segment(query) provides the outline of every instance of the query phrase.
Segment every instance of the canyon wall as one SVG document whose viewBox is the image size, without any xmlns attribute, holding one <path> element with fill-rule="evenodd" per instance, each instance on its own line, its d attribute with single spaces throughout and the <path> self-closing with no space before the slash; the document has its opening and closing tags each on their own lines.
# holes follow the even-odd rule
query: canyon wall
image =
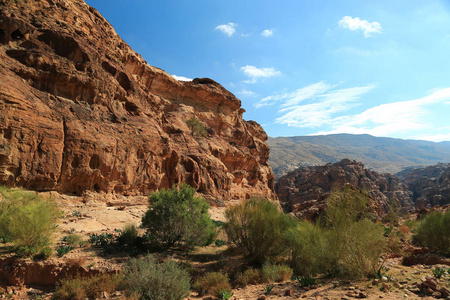
<svg viewBox="0 0 450 300">
<path fill-rule="evenodd" d="M 150 65 L 120 38 L 109 23 L 96 10 L 80 0 L 49 0 L 27 1 L 0 0 L 0 184 L 42 191 L 52 190 L 80 195 L 87 190 L 128 195 L 140 195 L 185 182 L 194 187 L 211 202 L 260 196 L 276 199 L 273 189 L 274 176 L 268 164 L 269 148 L 266 143 L 267 135 L 258 123 L 243 120 L 240 100 L 213 80 L 204 78 L 186 82 L 178 81 L 162 70 Z M 194 118 L 199 122 L 207 134 L 200 134 L 187 125 L 187 121 Z"/>
</svg>

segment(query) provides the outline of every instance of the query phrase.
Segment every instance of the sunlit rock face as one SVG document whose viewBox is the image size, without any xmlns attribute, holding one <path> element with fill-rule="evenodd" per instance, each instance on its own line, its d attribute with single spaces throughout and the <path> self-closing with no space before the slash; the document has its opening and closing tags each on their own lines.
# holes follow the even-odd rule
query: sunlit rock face
<svg viewBox="0 0 450 300">
<path fill-rule="evenodd" d="M 374 206 L 379 206 L 380 213 L 387 212 L 393 199 L 399 209 L 407 210 L 413 207 L 411 199 L 412 194 L 398 178 L 390 174 L 381 174 L 365 168 L 363 164 L 349 159 L 345 159 L 334 164 L 329 164 L 322 166 L 303 167 L 290 172 L 278 180 L 275 188 L 279 198 L 280 202 L 287 211 L 291 211 L 298 216 L 313 219 L 325 210 L 327 199 L 331 192 L 336 191 L 348 185 L 366 192 L 374 202 Z"/>
<path fill-rule="evenodd" d="M 268 136 L 258 123 L 242 119 L 243 110 L 239 99 L 211 79 L 197 79 L 187 82 L 178 81 L 162 70 L 149 65 L 120 38 L 109 23 L 96 10 L 79 0 L 0 1 L 0 184 L 23 187 L 36 190 L 55 190 L 60 192 L 80 194 L 87 190 L 128 195 L 145 194 L 183 182 L 193 186 L 211 202 L 260 196 L 276 199 L 273 189 L 274 176 L 268 165 L 269 149 L 265 142 Z M 206 129 L 206 135 L 195 134 L 185 122 L 194 117 Z"/>
</svg>

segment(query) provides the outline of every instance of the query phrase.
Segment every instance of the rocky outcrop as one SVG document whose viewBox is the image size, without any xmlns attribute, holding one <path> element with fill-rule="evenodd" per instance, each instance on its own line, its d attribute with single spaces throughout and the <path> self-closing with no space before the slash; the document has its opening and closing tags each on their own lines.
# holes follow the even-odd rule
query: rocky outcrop
<svg viewBox="0 0 450 300">
<path fill-rule="evenodd" d="M 289 173 L 278 180 L 275 189 L 285 210 L 290 211 L 299 216 L 306 216 L 308 219 L 311 216 L 316 216 L 326 208 L 326 199 L 332 191 L 338 190 L 347 185 L 360 189 L 370 195 L 377 203 L 382 211 L 387 211 L 391 199 L 395 199 L 398 206 L 404 209 L 411 208 L 410 192 L 406 188 L 395 176 L 388 174 L 381 174 L 364 168 L 363 164 L 349 159 L 345 159 L 334 164 L 328 164 L 324 166 L 303 167 Z"/>
<path fill-rule="evenodd" d="M 260 196 L 276 198 L 272 188 L 274 177 L 268 165 L 269 149 L 265 142 L 267 135 L 258 123 L 242 119 L 243 110 L 239 99 L 211 79 L 196 79 L 190 82 L 179 82 L 162 70 L 151 66 L 119 37 L 111 26 L 97 11 L 80 0 L 54 0 L 22 1 L 0 0 L 0 184 L 43 191 L 54 190 L 65 193 L 82 194 L 85 190 L 130 195 L 144 194 L 182 182 L 187 182 L 210 200 L 236 199 Z M 195 135 L 185 122 L 194 117 L 206 128 L 207 136 Z"/>
<path fill-rule="evenodd" d="M 412 193 L 412 200 L 414 201 L 417 208 L 427 207 L 431 206 L 431 207 L 439 205 L 442 206 L 450 204 L 450 164 L 441 164 L 424 168 L 410 168 L 396 174 L 408 187 Z"/>
</svg>

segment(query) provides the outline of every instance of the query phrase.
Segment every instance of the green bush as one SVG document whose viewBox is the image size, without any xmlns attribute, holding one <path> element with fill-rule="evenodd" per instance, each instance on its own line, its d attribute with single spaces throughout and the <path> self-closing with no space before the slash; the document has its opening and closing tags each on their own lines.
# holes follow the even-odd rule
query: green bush
<svg viewBox="0 0 450 300">
<path fill-rule="evenodd" d="M 40 197 L 36 192 L 29 192 L 17 189 L 11 189 L 0 186 L 0 239 L 4 242 L 12 242 L 17 254 L 26 256 L 49 252 L 49 246 L 52 234 L 56 228 L 55 224 L 61 213 L 54 202 L 50 199 Z"/>
<path fill-rule="evenodd" d="M 232 290 L 230 286 L 228 277 L 224 274 L 219 272 L 211 272 L 205 274 L 196 281 L 193 286 L 193 290 L 197 292 L 202 295 L 205 294 L 210 294 L 217 297 L 221 297 L 221 292 L 225 290 L 226 291 Z"/>
<path fill-rule="evenodd" d="M 207 132 L 203 124 L 200 122 L 194 117 L 192 117 L 192 118 L 186 121 L 186 123 L 191 131 L 192 135 L 195 136 L 203 137 L 207 135 Z"/>
<path fill-rule="evenodd" d="M 87 277 L 80 277 L 82 276 L 70 277 L 59 281 L 56 285 L 55 291 L 51 299 L 56 300 L 73 300 L 96 299 L 101 297 L 103 292 L 111 293 L 117 290 L 122 280 L 121 274 L 98 274 Z"/>
<path fill-rule="evenodd" d="M 72 250 L 73 250 L 73 247 L 69 245 L 63 245 L 61 246 L 56 249 L 57 255 L 59 257 L 61 257 L 68 253 Z"/>
<path fill-rule="evenodd" d="M 310 276 L 306 276 L 302 277 L 297 277 L 295 278 L 298 282 L 301 287 L 308 287 L 316 285 L 318 281 L 314 278 Z"/>
<path fill-rule="evenodd" d="M 272 283 L 273 282 L 283 282 L 291 278 L 293 274 L 293 271 L 289 266 L 285 265 L 279 265 L 273 264 L 269 262 L 267 262 L 263 265 L 262 269 L 262 273 L 264 281 Z"/>
<path fill-rule="evenodd" d="M 121 233 L 117 239 L 119 244 L 121 245 L 125 245 L 129 247 L 135 246 L 138 243 L 139 235 L 137 226 L 133 224 L 127 224 L 121 232 Z"/>
<path fill-rule="evenodd" d="M 292 266 L 296 274 L 309 276 L 313 276 L 322 273 L 340 277 L 348 277 L 359 278 L 373 275 L 373 270 L 385 248 L 385 243 L 383 227 L 378 225 L 371 221 L 374 216 L 367 205 L 368 197 L 361 191 L 346 187 L 341 190 L 333 193 L 328 200 L 327 214 L 320 219 L 316 225 L 303 221 L 295 228 L 288 231 L 287 236 L 290 245 L 292 258 Z"/>
<path fill-rule="evenodd" d="M 320 273 L 331 273 L 334 266 L 338 260 L 334 255 L 334 253 L 329 253 L 329 234 L 322 228 L 307 221 L 301 221 L 295 228 L 291 228 L 286 234 L 289 246 L 291 250 L 291 266 L 294 270 L 294 273 L 298 275 L 316 275 Z"/>
<path fill-rule="evenodd" d="M 190 278 L 188 272 L 179 266 L 173 261 L 167 260 L 159 265 L 153 256 L 149 255 L 144 259 L 136 259 L 132 258 L 125 267 L 124 276 L 124 287 L 128 295 L 139 295 L 139 299 L 150 300 L 180 300 L 187 296 L 189 292 L 190 282 Z"/>
<path fill-rule="evenodd" d="M 179 189 L 174 188 L 170 189 L 164 189 L 151 195 L 149 199 L 150 207 L 142 219 L 143 226 L 147 228 L 147 232 L 151 240 L 165 247 L 171 247 L 178 243 L 182 246 L 191 249 L 195 246 L 208 244 L 212 242 L 216 234 L 216 228 L 210 217 L 208 212 L 209 206 L 203 198 L 195 197 L 195 189 L 183 183 Z"/>
<path fill-rule="evenodd" d="M 236 284 L 239 286 L 244 287 L 250 284 L 257 284 L 263 282 L 262 277 L 260 270 L 252 268 L 250 268 L 241 273 L 238 274 L 236 280 Z"/>
<path fill-rule="evenodd" d="M 239 248 L 243 249 L 250 258 L 257 262 L 262 263 L 268 258 L 270 259 L 285 254 L 287 250 L 285 239 L 285 232 L 297 224 L 297 220 L 285 214 L 273 203 L 265 199 L 250 199 L 227 209 L 225 215 L 227 221 L 224 227 L 230 241 Z"/>
<path fill-rule="evenodd" d="M 70 234 L 66 236 L 65 236 L 62 241 L 67 243 L 69 246 L 76 247 L 81 247 L 84 245 L 84 241 L 81 235 L 75 234 Z"/>
<path fill-rule="evenodd" d="M 416 233 L 413 237 L 414 241 L 423 246 L 425 246 L 435 251 L 441 252 L 447 255 L 450 255 L 450 210 L 447 210 L 447 212 L 443 213 L 435 211 L 425 217 L 420 223 L 416 230 Z"/>
</svg>

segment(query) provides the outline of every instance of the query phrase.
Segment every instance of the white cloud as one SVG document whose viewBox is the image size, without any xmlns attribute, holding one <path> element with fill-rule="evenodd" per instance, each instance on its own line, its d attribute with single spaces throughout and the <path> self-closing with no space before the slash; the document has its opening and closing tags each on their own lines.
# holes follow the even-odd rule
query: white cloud
<svg viewBox="0 0 450 300">
<path fill-rule="evenodd" d="M 171 75 L 172 77 L 179 81 L 192 81 L 193 79 L 182 76 L 175 75 Z"/>
<path fill-rule="evenodd" d="M 364 35 L 366 38 L 371 36 L 372 34 L 376 33 L 381 34 L 382 32 L 382 27 L 379 22 L 369 22 L 366 20 L 361 20 L 359 17 L 353 18 L 349 16 L 345 16 L 339 21 L 339 25 L 343 28 L 348 29 L 353 31 L 358 30 L 362 30 Z"/>
<path fill-rule="evenodd" d="M 243 89 L 237 93 L 239 94 L 239 95 L 243 97 L 254 97 L 256 95 L 255 92 L 245 89 Z"/>
<path fill-rule="evenodd" d="M 261 34 L 263 37 L 271 37 L 273 34 L 273 30 L 271 29 L 265 29 L 267 30 L 263 30 Z"/>
<path fill-rule="evenodd" d="M 281 74 L 281 72 L 272 67 L 270 68 L 258 68 L 254 66 L 248 65 L 241 67 L 241 69 L 250 79 L 244 82 L 249 83 L 256 83 L 259 78 L 266 78 L 276 76 Z"/>
<path fill-rule="evenodd" d="M 349 133 L 358 134 L 366 133 L 376 136 L 391 136 L 395 134 L 402 134 L 409 133 L 423 129 L 427 129 L 429 126 L 425 120 L 425 118 L 429 113 L 426 107 L 435 104 L 441 104 L 450 100 L 450 88 L 446 88 L 434 92 L 430 95 L 419 99 L 382 104 L 368 109 L 361 113 L 353 115 L 349 115 L 333 119 L 329 123 L 333 129 L 329 131 L 322 131 L 315 134 Z M 446 136 L 440 135 L 425 137 L 419 137 L 428 140 L 437 140 Z"/>
<path fill-rule="evenodd" d="M 262 99 L 254 105 L 256 109 L 257 108 L 272 105 L 276 103 L 284 100 L 284 103 L 280 106 L 285 107 L 295 105 L 305 100 L 311 99 L 318 95 L 323 93 L 332 88 L 332 86 L 323 82 L 318 83 L 312 84 L 306 87 L 296 90 L 292 92 L 286 92 L 281 94 L 269 96 Z"/>
<path fill-rule="evenodd" d="M 235 23 L 230 22 L 227 24 L 217 25 L 219 26 L 215 27 L 215 30 L 219 30 L 220 31 L 226 35 L 230 37 L 236 32 L 237 24 Z"/>
<path fill-rule="evenodd" d="M 279 112 L 285 114 L 276 119 L 276 123 L 297 127 L 319 127 L 325 125 L 331 125 L 341 117 L 333 118 L 334 114 L 344 111 L 359 105 L 358 101 L 360 96 L 372 90 L 376 85 L 372 85 L 343 89 L 333 89 L 336 87 L 320 82 L 296 91 L 284 99 L 284 103 L 281 104 Z M 300 106 L 300 102 L 309 102 Z"/>
</svg>

